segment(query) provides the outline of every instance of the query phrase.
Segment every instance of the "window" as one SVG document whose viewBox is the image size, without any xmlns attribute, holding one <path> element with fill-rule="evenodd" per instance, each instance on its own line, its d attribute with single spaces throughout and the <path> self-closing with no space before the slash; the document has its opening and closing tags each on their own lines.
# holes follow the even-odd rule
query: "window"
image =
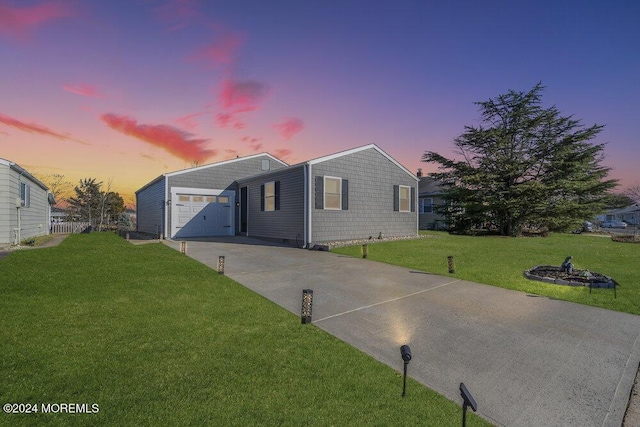
<svg viewBox="0 0 640 427">
<path fill-rule="evenodd" d="M 30 187 L 28 184 L 20 182 L 20 196 L 21 206 L 24 207 L 29 207 L 30 205 Z"/>
<path fill-rule="evenodd" d="M 340 177 L 322 176 L 315 176 L 315 209 L 336 210 L 348 210 L 348 180 Z"/>
<path fill-rule="evenodd" d="M 229 203 L 229 197 L 225 196 L 218 196 L 218 202 L 221 203 Z"/>
<path fill-rule="evenodd" d="M 207 203 L 215 203 L 217 201 L 217 197 L 215 196 L 206 196 L 205 199 Z"/>
<path fill-rule="evenodd" d="M 191 200 L 189 195 L 179 195 L 178 198 L 179 201 L 182 202 L 190 202 L 190 200 Z"/>
<path fill-rule="evenodd" d="M 275 182 L 269 182 L 264 184 L 264 211 L 275 211 Z"/>
<path fill-rule="evenodd" d="M 434 213 L 434 199 L 432 198 L 421 198 L 420 201 L 420 212 L 421 214 L 425 214 Z"/>
<path fill-rule="evenodd" d="M 204 197 L 202 196 L 193 196 L 193 202 L 198 203 L 202 203 L 204 199 Z"/>
<path fill-rule="evenodd" d="M 401 185 L 393 185 L 393 194 L 394 198 L 393 203 L 394 211 L 405 212 L 415 212 L 415 188 L 413 187 Z"/>
<path fill-rule="evenodd" d="M 399 211 L 402 212 L 410 212 L 410 187 L 406 186 L 400 186 L 399 189 Z"/>
<path fill-rule="evenodd" d="M 342 194 L 341 191 L 342 187 L 341 182 L 341 178 L 330 177 L 324 176 L 324 209 L 337 210 L 341 210 L 342 206 L 341 205 Z"/>
<path fill-rule="evenodd" d="M 262 184 L 260 188 L 261 192 L 261 197 L 260 201 L 261 207 L 261 211 L 275 211 L 280 210 L 280 181 L 273 181 Z"/>
</svg>

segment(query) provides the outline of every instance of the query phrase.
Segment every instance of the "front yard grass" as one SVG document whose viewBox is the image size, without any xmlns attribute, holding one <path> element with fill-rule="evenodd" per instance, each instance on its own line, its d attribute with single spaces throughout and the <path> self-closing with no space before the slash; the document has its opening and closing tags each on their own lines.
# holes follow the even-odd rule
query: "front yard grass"
<svg viewBox="0 0 640 427">
<path fill-rule="evenodd" d="M 443 232 L 425 232 L 426 237 L 422 239 L 384 242 L 368 245 L 368 259 L 379 261 L 438 274 L 553 298 L 640 315 L 640 244 L 614 242 L 610 238 L 592 235 L 554 234 L 546 238 L 538 237 L 511 238 L 494 236 L 481 237 L 453 235 Z M 619 283 L 616 300 L 612 289 L 593 289 L 590 295 L 588 287 L 572 287 L 527 280 L 523 276 L 524 271 L 537 265 L 561 265 L 565 258 L 571 255 L 576 268 L 595 271 L 611 277 Z M 333 249 L 334 252 L 357 257 L 361 257 L 361 245 Z M 447 256 L 454 256 L 455 274 L 448 274 Z"/>
<path fill-rule="evenodd" d="M 59 403 L 99 404 L 98 414 L 0 414 L 1 425 L 263 425 L 459 425 L 462 413 L 459 405 L 409 379 L 407 397 L 401 398 L 400 354 L 396 371 L 311 325 L 301 325 L 298 317 L 201 264 L 161 244 L 132 245 L 111 233 L 72 234 L 58 247 L 14 252 L 0 262 L 0 403 L 50 404 Z M 488 425 L 485 421 L 470 413 L 469 425 Z"/>
</svg>

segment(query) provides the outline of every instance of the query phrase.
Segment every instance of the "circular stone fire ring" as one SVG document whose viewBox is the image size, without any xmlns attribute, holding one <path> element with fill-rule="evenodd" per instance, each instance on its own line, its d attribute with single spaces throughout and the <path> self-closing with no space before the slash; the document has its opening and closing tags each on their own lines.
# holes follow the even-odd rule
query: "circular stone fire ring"
<svg viewBox="0 0 640 427">
<path fill-rule="evenodd" d="M 565 272 L 561 267 L 544 265 L 534 267 L 524 272 L 524 276 L 530 280 L 535 280 L 547 283 L 571 286 L 589 286 L 592 288 L 613 288 L 620 285 L 609 277 L 599 273 L 586 270 L 578 270 L 574 269 L 571 273 Z"/>
</svg>

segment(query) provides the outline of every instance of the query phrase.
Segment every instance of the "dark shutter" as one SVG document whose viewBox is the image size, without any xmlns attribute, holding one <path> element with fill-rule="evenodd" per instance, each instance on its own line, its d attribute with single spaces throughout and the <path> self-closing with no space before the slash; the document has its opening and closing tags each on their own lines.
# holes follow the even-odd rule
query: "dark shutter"
<svg viewBox="0 0 640 427">
<path fill-rule="evenodd" d="M 399 187 L 398 185 L 394 185 L 393 188 L 393 210 L 395 211 L 399 211 Z"/>
<path fill-rule="evenodd" d="M 264 184 L 261 184 L 260 191 L 260 210 L 263 211 L 265 210 L 265 188 Z"/>
<path fill-rule="evenodd" d="M 410 200 L 411 206 L 410 211 L 413 212 L 415 212 L 416 208 L 415 199 L 415 187 L 411 187 L 411 202 Z"/>
<path fill-rule="evenodd" d="M 280 181 L 275 181 L 274 186 L 275 210 L 280 210 Z"/>
<path fill-rule="evenodd" d="M 323 176 L 315 176 L 315 209 L 324 209 L 324 181 Z"/>
<path fill-rule="evenodd" d="M 341 193 L 342 201 L 342 210 L 348 210 L 348 180 L 344 179 L 342 179 L 342 195 Z"/>
</svg>

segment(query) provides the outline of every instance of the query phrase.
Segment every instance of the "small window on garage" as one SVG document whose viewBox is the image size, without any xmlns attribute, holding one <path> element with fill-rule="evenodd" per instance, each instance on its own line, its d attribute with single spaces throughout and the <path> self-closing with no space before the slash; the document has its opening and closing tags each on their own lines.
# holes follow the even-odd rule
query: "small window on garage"
<svg viewBox="0 0 640 427">
<path fill-rule="evenodd" d="M 217 197 L 215 196 L 206 196 L 205 199 L 207 203 L 215 203 L 217 201 Z"/>
<path fill-rule="evenodd" d="M 178 198 L 179 201 L 182 202 L 189 202 L 190 200 L 190 196 L 188 195 L 179 195 Z"/>
<path fill-rule="evenodd" d="M 221 203 L 229 203 L 229 197 L 225 196 L 218 196 L 218 202 Z"/>
<path fill-rule="evenodd" d="M 264 184 L 264 211 L 275 211 L 275 182 L 269 182 Z"/>
<path fill-rule="evenodd" d="M 268 182 L 261 185 L 261 211 L 275 211 L 280 210 L 280 181 L 271 181 L 273 182 Z"/>
<path fill-rule="evenodd" d="M 198 203 L 202 203 L 204 201 L 204 197 L 202 196 L 193 196 L 193 202 Z"/>
</svg>

